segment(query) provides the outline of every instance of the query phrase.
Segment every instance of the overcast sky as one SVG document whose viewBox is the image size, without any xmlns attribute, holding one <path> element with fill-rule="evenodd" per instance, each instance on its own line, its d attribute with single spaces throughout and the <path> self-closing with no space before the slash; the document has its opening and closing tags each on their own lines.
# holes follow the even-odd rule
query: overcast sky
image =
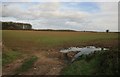
<svg viewBox="0 0 120 77">
<path fill-rule="evenodd" d="M 31 1 L 29 0 L 22 0 L 26 2 L 12 2 L 8 2 L 5 0 L 7 2 L 2 2 L 2 16 L 1 14 L 2 21 L 8 21 L 23 22 L 32 24 L 33 28 L 36 29 L 69 29 L 81 31 L 104 31 L 107 29 L 109 29 L 111 31 L 118 31 L 118 3 L 116 2 L 27 2 L 27 1 Z M 10 1 L 14 1 L 16 0 L 12 0 Z"/>
</svg>

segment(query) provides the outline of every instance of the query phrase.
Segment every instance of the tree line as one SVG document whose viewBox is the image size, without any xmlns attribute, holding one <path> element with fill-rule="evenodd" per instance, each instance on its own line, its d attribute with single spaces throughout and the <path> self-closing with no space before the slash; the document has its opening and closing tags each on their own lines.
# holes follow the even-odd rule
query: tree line
<svg viewBox="0 0 120 77">
<path fill-rule="evenodd" d="M 2 24 L 2 30 L 31 30 L 32 29 L 32 25 L 27 23 L 23 23 L 13 22 L 1 22 Z"/>
</svg>

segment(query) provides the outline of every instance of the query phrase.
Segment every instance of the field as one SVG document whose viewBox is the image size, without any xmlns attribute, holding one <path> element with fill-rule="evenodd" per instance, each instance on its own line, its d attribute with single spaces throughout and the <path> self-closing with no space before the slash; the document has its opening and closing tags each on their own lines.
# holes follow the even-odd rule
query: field
<svg viewBox="0 0 120 77">
<path fill-rule="evenodd" d="M 65 67 L 69 65 L 67 65 L 64 60 L 62 53 L 58 52 L 62 49 L 70 47 L 76 47 L 91 46 L 104 47 L 108 48 L 112 50 L 117 50 L 118 46 L 118 33 L 114 33 L 94 32 L 67 32 L 49 31 L 34 31 L 16 30 L 4 30 L 2 31 L 3 53 L 3 74 L 6 75 L 22 74 L 29 75 L 56 75 L 65 74 L 69 75 L 69 73 L 68 69 L 69 69 L 73 70 L 71 66 L 69 67 Z M 87 73 L 81 73 L 84 74 L 92 74 L 89 72 L 90 73 L 85 72 Z M 87 63 L 82 60 L 81 63 Z M 76 66 L 76 63 L 74 63 L 73 66 Z M 90 66 L 86 64 L 88 67 Z M 74 72 L 70 72 L 71 74 Z M 77 62 L 78 64 L 80 63 L 78 62 Z M 91 70 L 91 67 L 90 68 Z"/>
</svg>

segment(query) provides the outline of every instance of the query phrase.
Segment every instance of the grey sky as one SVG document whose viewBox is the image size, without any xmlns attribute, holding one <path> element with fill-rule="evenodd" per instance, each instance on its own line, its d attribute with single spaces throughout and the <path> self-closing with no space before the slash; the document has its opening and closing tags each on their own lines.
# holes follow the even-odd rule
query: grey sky
<svg viewBox="0 0 120 77">
<path fill-rule="evenodd" d="M 32 2 L 23 2 L 25 3 L 17 2 L 13 2 L 15 3 L 9 2 L 3 2 L 2 5 L 2 21 L 10 21 L 30 23 L 32 24 L 34 29 L 69 29 L 83 31 L 83 30 L 94 31 L 104 31 L 107 29 L 109 29 L 111 31 L 118 31 L 118 7 L 117 2 L 43 2 L 36 2 L 38 3 Z"/>
</svg>

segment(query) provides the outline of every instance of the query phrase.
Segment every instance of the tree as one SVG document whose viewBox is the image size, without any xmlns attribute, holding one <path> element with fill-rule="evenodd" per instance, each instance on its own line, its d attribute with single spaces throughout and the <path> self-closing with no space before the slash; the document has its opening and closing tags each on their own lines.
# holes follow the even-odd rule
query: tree
<svg viewBox="0 0 120 77">
<path fill-rule="evenodd" d="M 110 30 L 106 30 L 107 34 L 109 31 Z"/>
<path fill-rule="evenodd" d="M 27 23 L 22 23 L 10 22 L 2 22 L 2 29 L 5 30 L 21 30 L 25 29 L 30 30 L 32 29 L 32 25 Z M 24 29 L 23 27 L 24 25 Z"/>
</svg>

